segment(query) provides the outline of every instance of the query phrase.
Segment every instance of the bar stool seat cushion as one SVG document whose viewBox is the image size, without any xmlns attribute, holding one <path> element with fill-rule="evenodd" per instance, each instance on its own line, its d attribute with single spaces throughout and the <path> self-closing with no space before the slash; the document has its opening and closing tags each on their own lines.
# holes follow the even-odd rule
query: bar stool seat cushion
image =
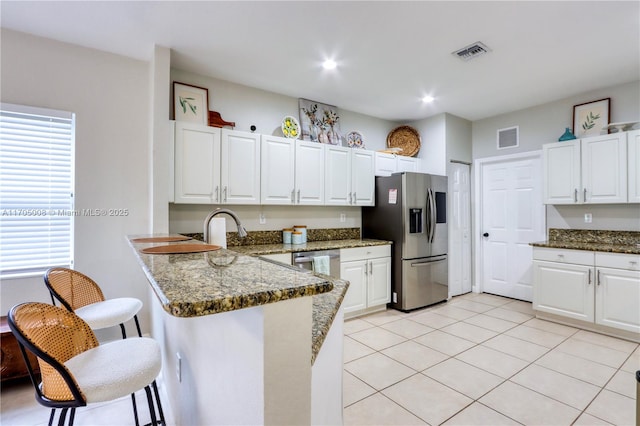
<svg viewBox="0 0 640 426">
<path fill-rule="evenodd" d="M 111 327 L 125 322 L 133 318 L 142 307 L 143 303 L 139 299 L 133 298 L 116 298 L 94 303 L 75 309 L 75 314 L 81 318 L 94 330 Z"/>
<path fill-rule="evenodd" d="M 88 350 L 68 360 L 64 365 L 72 374 L 85 397 L 87 403 L 108 401 L 131 394 L 153 382 L 160 372 L 161 366 L 161 351 L 158 343 L 154 339 L 142 337 L 143 338 L 130 338 L 107 343 Z"/>
</svg>

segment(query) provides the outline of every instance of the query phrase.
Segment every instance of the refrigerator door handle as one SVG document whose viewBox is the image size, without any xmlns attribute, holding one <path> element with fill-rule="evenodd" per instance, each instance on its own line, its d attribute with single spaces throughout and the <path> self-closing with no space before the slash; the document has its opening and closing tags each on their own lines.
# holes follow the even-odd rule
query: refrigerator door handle
<svg viewBox="0 0 640 426">
<path fill-rule="evenodd" d="M 426 226 L 425 233 L 427 238 L 427 243 L 430 243 L 431 239 L 431 220 L 432 216 L 431 211 L 431 190 L 427 188 L 426 197 L 426 205 L 425 212 Z"/>
<path fill-rule="evenodd" d="M 430 243 L 433 243 L 435 235 L 436 223 L 436 213 L 435 196 L 433 190 L 429 188 L 429 195 L 428 200 L 430 205 L 429 212 L 430 217 L 429 220 L 429 234 L 428 239 Z"/>
</svg>

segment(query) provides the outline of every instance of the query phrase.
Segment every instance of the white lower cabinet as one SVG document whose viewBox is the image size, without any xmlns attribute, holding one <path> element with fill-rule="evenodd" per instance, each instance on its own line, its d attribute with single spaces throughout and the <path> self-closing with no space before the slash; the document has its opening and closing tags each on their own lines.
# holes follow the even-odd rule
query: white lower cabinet
<svg viewBox="0 0 640 426">
<path fill-rule="evenodd" d="M 534 248 L 533 255 L 534 292 L 533 303 L 534 310 L 634 333 L 640 333 L 640 256 L 633 255 L 558 249 Z"/>
<path fill-rule="evenodd" d="M 382 309 L 390 302 L 391 290 L 391 258 L 390 245 L 345 249 L 340 250 L 341 261 L 340 278 L 349 281 L 350 285 L 343 303 L 345 314 L 352 316 L 378 309 Z"/>
<path fill-rule="evenodd" d="M 533 309 L 589 322 L 594 322 L 593 266 L 580 265 L 541 261 L 534 261 L 534 286 Z"/>
<path fill-rule="evenodd" d="M 259 257 L 269 260 L 282 263 L 291 266 L 292 264 L 292 257 L 291 253 L 280 253 L 276 254 L 272 254 L 262 255 Z"/>
<path fill-rule="evenodd" d="M 640 255 L 633 255 L 602 253 L 596 253 L 595 290 L 595 323 L 640 334 Z"/>
</svg>

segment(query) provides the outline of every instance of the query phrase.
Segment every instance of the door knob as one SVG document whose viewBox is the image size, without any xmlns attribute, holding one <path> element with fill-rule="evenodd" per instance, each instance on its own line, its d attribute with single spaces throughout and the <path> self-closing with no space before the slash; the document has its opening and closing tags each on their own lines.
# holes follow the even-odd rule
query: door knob
<svg viewBox="0 0 640 426">
<path fill-rule="evenodd" d="M 483 235 L 483 237 L 489 237 L 489 233 L 485 232 Z"/>
</svg>

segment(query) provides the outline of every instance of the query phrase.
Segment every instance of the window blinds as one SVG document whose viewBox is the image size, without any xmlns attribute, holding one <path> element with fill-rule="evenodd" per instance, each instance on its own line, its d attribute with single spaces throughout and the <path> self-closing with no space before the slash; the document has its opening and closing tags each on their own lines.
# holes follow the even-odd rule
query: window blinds
<svg viewBox="0 0 640 426">
<path fill-rule="evenodd" d="M 73 113 L 14 105 L 2 103 L 0 107 L 0 275 L 4 278 L 39 274 L 53 266 L 71 266 L 73 262 L 73 217 L 74 138 L 75 118 Z"/>
</svg>

